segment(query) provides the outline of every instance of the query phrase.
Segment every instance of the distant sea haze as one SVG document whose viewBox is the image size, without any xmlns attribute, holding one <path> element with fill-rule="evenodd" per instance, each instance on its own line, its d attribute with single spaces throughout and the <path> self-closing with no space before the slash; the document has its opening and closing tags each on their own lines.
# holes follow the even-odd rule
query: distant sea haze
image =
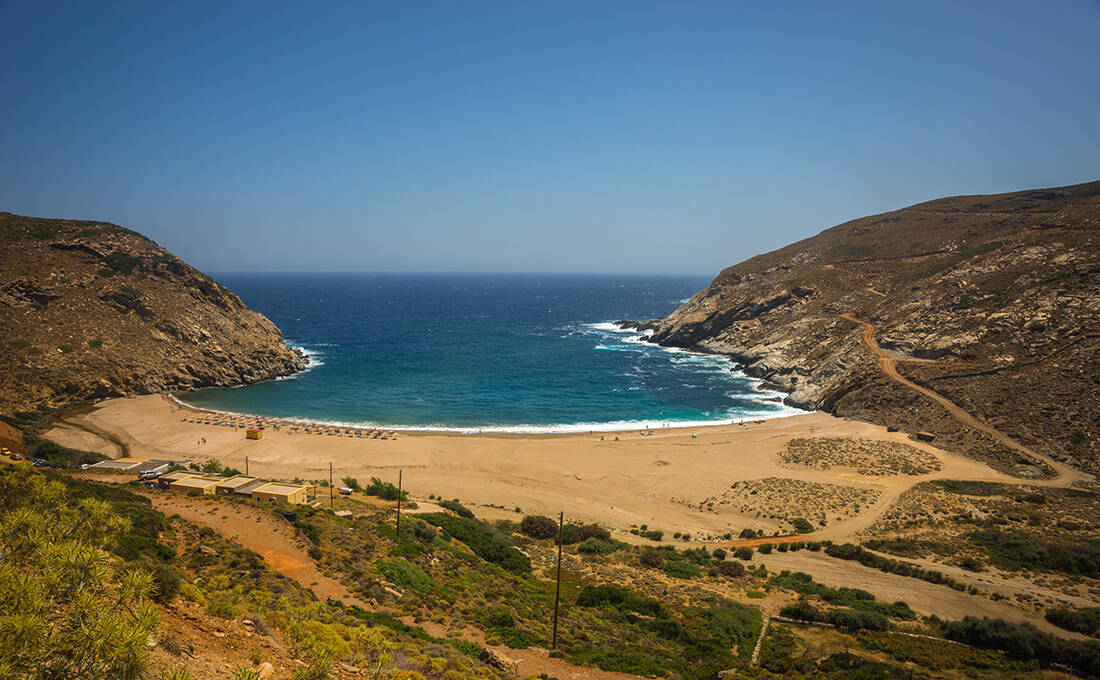
<svg viewBox="0 0 1100 680">
<path fill-rule="evenodd" d="M 180 395 L 183 400 L 201 408 L 334 423 L 385 426 L 403 429 L 503 432 L 563 432 L 628 430 L 650 427 L 703 425 L 798 414 L 779 402 L 780 393 L 758 390 L 760 381 L 744 376 L 727 358 L 653 346 L 635 329 L 620 330 L 611 321 L 665 316 L 710 281 L 704 278 L 612 275 L 432 274 L 282 274 L 222 273 L 215 277 L 281 328 L 289 344 L 300 348 L 312 359 L 309 369 L 295 376 L 245 387 L 203 390 Z"/>
</svg>

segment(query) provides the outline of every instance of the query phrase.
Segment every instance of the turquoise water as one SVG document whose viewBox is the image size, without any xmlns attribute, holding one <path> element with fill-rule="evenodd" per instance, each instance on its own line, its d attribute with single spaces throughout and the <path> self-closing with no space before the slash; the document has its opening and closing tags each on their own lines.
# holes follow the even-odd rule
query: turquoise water
<svg viewBox="0 0 1100 680">
<path fill-rule="evenodd" d="M 307 420 L 433 430 L 542 432 L 635 429 L 644 426 L 711 424 L 797 413 L 774 400 L 780 394 L 756 389 L 760 382 L 742 375 L 728 359 L 646 344 L 637 330 L 620 330 L 609 322 L 624 318 L 643 319 L 666 315 L 709 282 L 707 278 L 568 275 L 404 274 L 256 274 L 226 273 L 216 276 L 251 307 L 272 319 L 283 331 L 288 342 L 310 355 L 311 367 L 296 376 L 244 387 L 206 390 L 180 395 L 184 401 L 203 408 Z"/>
</svg>

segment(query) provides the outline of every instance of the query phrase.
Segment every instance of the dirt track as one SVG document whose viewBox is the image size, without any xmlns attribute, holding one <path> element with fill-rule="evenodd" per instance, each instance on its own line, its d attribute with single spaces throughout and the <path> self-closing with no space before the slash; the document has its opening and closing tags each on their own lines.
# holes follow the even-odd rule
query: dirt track
<svg viewBox="0 0 1100 680">
<path fill-rule="evenodd" d="M 886 354 L 874 338 L 875 326 L 846 312 L 841 317 L 862 326 L 861 338 L 864 344 L 876 355 L 879 367 L 883 374 L 895 381 L 933 400 L 945 408 L 953 418 L 965 426 L 988 434 L 1004 445 L 1027 456 L 1044 461 L 1055 473 L 1055 477 L 1050 480 L 1037 481 L 1031 483 L 1051 483 L 1056 482 L 1060 485 L 1067 485 L 1077 481 L 1090 479 L 1090 476 L 1039 453 L 1019 443 L 990 425 L 978 419 L 945 397 L 930 389 L 917 384 L 903 376 L 897 369 L 896 360 Z"/>
<path fill-rule="evenodd" d="M 152 492 L 143 494 L 152 501 L 154 508 L 167 515 L 175 514 L 194 524 L 211 528 L 223 536 L 261 555 L 272 569 L 294 580 L 323 600 L 330 598 L 371 611 L 385 611 L 360 599 L 349 592 L 343 584 L 323 574 L 306 551 L 305 541 L 287 523 L 270 514 L 249 506 L 227 503 L 214 499 L 194 498 L 173 493 Z M 638 676 L 574 665 L 548 656 L 547 650 L 535 648 L 513 649 L 486 645 L 481 631 L 468 626 L 462 632 L 463 638 L 490 648 L 500 656 L 517 662 L 521 677 L 543 673 L 564 680 L 644 680 Z M 428 620 L 415 624 L 410 617 L 402 617 L 405 623 L 420 627 L 436 637 L 444 638 L 449 630 Z"/>
</svg>

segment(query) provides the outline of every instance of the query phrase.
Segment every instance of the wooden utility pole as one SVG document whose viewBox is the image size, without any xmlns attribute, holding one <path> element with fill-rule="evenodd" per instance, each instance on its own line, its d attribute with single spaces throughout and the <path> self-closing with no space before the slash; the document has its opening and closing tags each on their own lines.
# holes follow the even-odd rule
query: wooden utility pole
<svg viewBox="0 0 1100 680">
<path fill-rule="evenodd" d="M 246 455 L 245 459 L 245 463 L 246 467 L 245 473 L 246 477 L 248 474 L 249 466 L 248 457 Z"/>
<path fill-rule="evenodd" d="M 558 546 L 557 569 L 554 612 L 552 641 L 551 650 L 556 650 L 558 626 L 558 614 L 560 598 L 561 570 L 563 534 L 564 512 L 559 513 L 559 523 Z"/>
<path fill-rule="evenodd" d="M 402 489 L 402 471 L 399 469 L 398 493 L 397 498 L 397 514 L 395 532 L 396 530 L 396 536 L 399 540 L 400 536 L 401 505 Z"/>
<path fill-rule="evenodd" d="M 330 510 L 334 509 L 333 483 L 333 465 L 330 461 L 330 482 L 329 486 L 330 492 Z"/>
</svg>

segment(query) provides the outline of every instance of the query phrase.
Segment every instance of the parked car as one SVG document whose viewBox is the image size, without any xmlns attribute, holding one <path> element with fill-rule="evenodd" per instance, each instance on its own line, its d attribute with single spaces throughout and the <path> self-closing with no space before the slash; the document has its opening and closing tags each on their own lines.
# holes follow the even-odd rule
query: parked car
<svg viewBox="0 0 1100 680">
<path fill-rule="evenodd" d="M 84 470 L 86 470 L 90 468 L 90 464 L 84 463 L 79 466 L 79 469 Z"/>
<path fill-rule="evenodd" d="M 47 465 L 47 462 L 43 459 L 39 458 L 35 458 L 32 462 L 34 466 L 38 467 L 42 467 Z"/>
<path fill-rule="evenodd" d="M 11 457 L 13 461 L 20 461 L 24 459 L 23 455 L 18 453 L 14 453 Z"/>
<path fill-rule="evenodd" d="M 139 473 L 139 480 L 146 480 L 155 479 L 162 475 L 162 471 L 149 470 Z"/>
<path fill-rule="evenodd" d="M 349 487 L 339 487 L 338 490 L 339 494 L 344 495 L 350 495 L 353 491 L 353 489 Z"/>
</svg>

